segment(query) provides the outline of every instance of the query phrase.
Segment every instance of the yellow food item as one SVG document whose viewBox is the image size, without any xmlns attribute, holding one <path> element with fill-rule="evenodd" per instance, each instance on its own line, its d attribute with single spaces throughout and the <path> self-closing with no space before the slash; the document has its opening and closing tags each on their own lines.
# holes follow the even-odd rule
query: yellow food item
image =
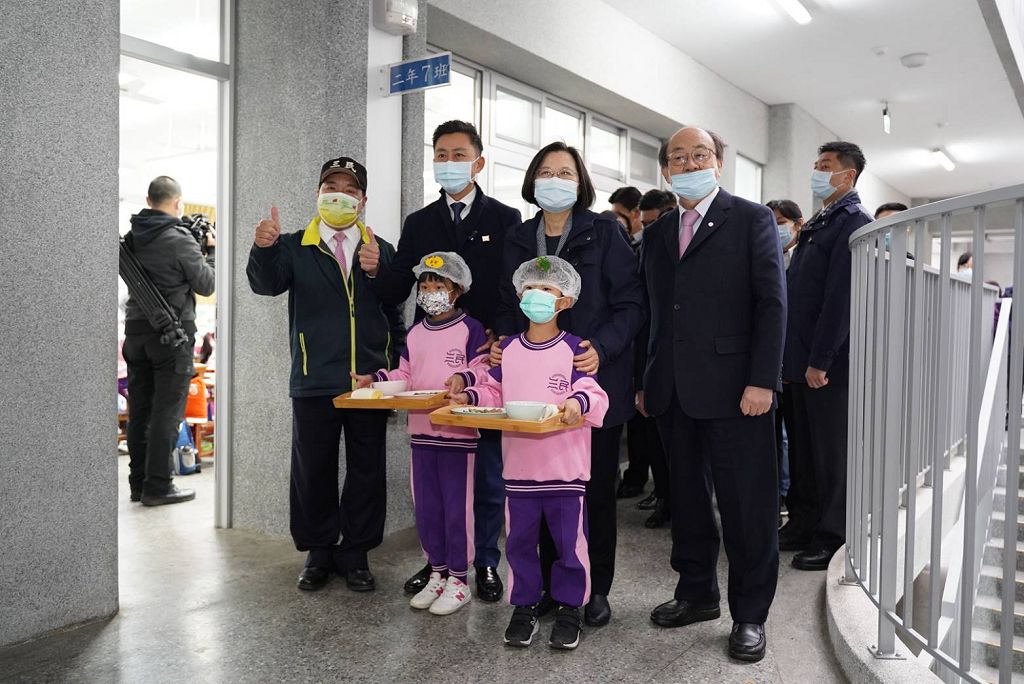
<svg viewBox="0 0 1024 684">
<path fill-rule="evenodd" d="M 353 391 L 351 395 L 351 399 L 379 399 L 383 397 L 383 393 L 381 390 L 372 388 L 361 388 Z"/>
</svg>

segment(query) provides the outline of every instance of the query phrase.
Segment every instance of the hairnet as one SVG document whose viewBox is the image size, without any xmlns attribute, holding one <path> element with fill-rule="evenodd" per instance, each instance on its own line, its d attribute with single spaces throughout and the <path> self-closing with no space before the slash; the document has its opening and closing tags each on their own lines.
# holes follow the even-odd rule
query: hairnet
<svg viewBox="0 0 1024 684">
<path fill-rule="evenodd" d="M 469 290 L 472 282 L 472 276 L 468 266 L 461 256 L 453 252 L 433 252 L 424 256 L 418 264 L 412 268 L 414 275 L 418 278 L 424 273 L 434 273 L 451 281 L 460 286 L 464 294 Z"/>
<path fill-rule="evenodd" d="M 520 295 L 526 285 L 550 285 L 560 290 L 564 296 L 578 299 L 581 288 L 581 279 L 576 270 L 566 260 L 553 256 L 541 256 L 522 263 L 513 274 L 513 284 Z"/>
</svg>

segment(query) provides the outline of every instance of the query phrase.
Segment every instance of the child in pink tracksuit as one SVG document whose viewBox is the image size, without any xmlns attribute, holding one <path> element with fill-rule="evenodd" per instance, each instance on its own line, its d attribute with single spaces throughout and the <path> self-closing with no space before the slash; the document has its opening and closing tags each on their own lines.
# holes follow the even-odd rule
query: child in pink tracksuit
<svg viewBox="0 0 1024 684">
<path fill-rule="evenodd" d="M 428 411 L 409 411 L 408 432 L 411 436 L 411 479 L 417 528 L 422 546 L 432 569 L 427 586 L 411 598 L 411 606 L 439 615 L 451 614 L 470 601 L 471 593 L 466 581 L 468 567 L 474 556 L 473 488 L 474 480 L 474 454 L 479 433 L 476 429 L 431 425 Z M 486 353 L 475 351 L 486 343 L 487 337 L 482 324 L 454 307 L 455 300 L 469 289 L 471 282 L 470 270 L 462 258 L 451 252 L 435 252 L 425 256 L 413 270 L 419 280 L 417 303 L 428 315 L 410 328 L 397 370 L 380 370 L 373 376 L 356 376 L 359 386 L 368 386 L 372 381 L 407 380 L 409 390 L 444 390 L 446 380 L 455 372 L 468 369 L 483 373 L 487 370 Z"/>
<path fill-rule="evenodd" d="M 571 306 L 580 292 L 580 278 L 569 263 L 557 257 L 540 257 L 520 265 L 513 278 L 523 310 L 531 322 L 526 333 L 503 340 L 501 365 L 486 372 L 474 369 L 458 374 L 449 382 L 454 401 L 495 407 L 509 401 L 526 400 L 558 405 L 564 413 L 562 420 L 572 425 L 582 420 L 578 428 L 543 434 L 503 432 L 503 473 L 506 489 L 507 556 L 509 567 L 509 601 L 516 607 L 504 638 L 506 645 L 528 646 L 538 629 L 536 608 L 543 591 L 538 545 L 542 518 L 552 533 L 559 558 L 551 569 L 551 596 L 559 605 L 549 645 L 562 650 L 577 647 L 581 631 L 579 608 L 589 600 L 590 586 L 585 503 L 585 483 L 590 479 L 591 427 L 602 425 L 609 398 L 593 378 L 574 370 L 573 357 L 586 351 L 580 347 L 581 339 L 558 329 L 557 312 Z"/>
</svg>

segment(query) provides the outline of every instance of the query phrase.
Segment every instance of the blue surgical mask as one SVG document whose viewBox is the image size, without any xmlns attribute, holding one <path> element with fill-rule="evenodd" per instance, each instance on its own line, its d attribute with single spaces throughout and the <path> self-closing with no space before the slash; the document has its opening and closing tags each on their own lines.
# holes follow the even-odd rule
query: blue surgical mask
<svg viewBox="0 0 1024 684">
<path fill-rule="evenodd" d="M 831 185 L 830 181 L 833 174 L 833 172 L 813 170 L 811 177 L 811 187 L 813 194 L 822 199 L 826 199 L 836 192 L 837 188 Z"/>
<path fill-rule="evenodd" d="M 537 204 L 543 209 L 550 212 L 562 212 L 573 206 L 577 202 L 578 186 L 577 182 L 559 178 L 535 179 L 534 194 Z"/>
<path fill-rule="evenodd" d="M 472 180 L 472 166 L 476 160 L 471 161 L 457 162 L 450 161 L 433 163 L 434 177 L 436 182 L 449 194 L 457 194 L 467 187 Z"/>
<path fill-rule="evenodd" d="M 792 237 L 788 228 L 784 226 L 778 226 L 778 234 L 780 242 L 780 245 L 783 249 L 791 241 Z"/>
<path fill-rule="evenodd" d="M 973 278 L 973 268 L 965 268 L 961 270 L 956 274 L 969 280 Z"/>
<path fill-rule="evenodd" d="M 670 179 L 673 192 L 684 199 L 692 201 L 700 200 L 706 197 L 714 190 L 718 183 L 714 168 L 710 168 L 681 174 L 673 174 Z"/>
<path fill-rule="evenodd" d="M 539 324 L 546 323 L 553 319 L 556 313 L 555 305 L 558 299 L 555 295 L 544 291 L 535 289 L 525 291 L 520 302 L 520 308 L 530 321 Z"/>
</svg>

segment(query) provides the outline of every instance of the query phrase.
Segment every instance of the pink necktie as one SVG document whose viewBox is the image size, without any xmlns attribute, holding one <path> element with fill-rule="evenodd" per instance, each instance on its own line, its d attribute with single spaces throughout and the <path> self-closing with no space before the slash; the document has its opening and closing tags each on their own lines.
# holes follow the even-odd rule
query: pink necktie
<svg viewBox="0 0 1024 684">
<path fill-rule="evenodd" d="M 336 258 L 341 266 L 344 275 L 347 277 L 348 273 L 348 263 L 343 248 L 346 237 L 345 233 L 338 231 L 335 236 L 335 246 L 334 250 Z"/>
<path fill-rule="evenodd" d="M 694 234 L 694 226 L 701 216 L 699 212 L 693 209 L 684 211 L 682 218 L 682 227 L 680 231 L 679 242 L 679 258 L 681 259 L 692 239 Z"/>
</svg>

